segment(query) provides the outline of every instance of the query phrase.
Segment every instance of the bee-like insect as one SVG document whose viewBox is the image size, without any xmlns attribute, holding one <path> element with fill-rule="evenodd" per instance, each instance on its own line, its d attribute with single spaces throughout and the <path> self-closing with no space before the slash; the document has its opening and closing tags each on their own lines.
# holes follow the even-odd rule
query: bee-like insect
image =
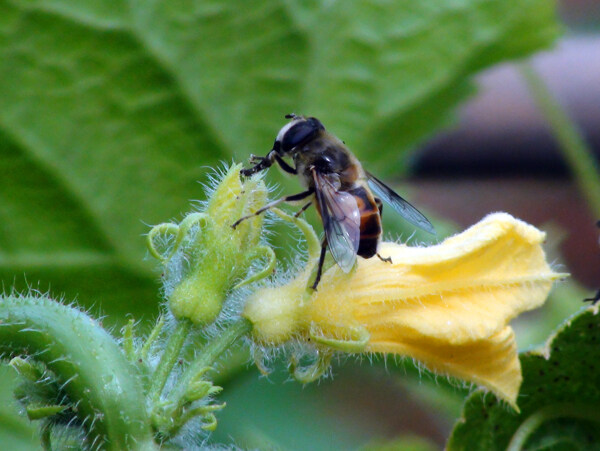
<svg viewBox="0 0 600 451">
<path fill-rule="evenodd" d="M 380 198 L 386 201 L 409 222 L 430 233 L 435 234 L 433 226 L 423 214 L 381 181 L 363 169 L 361 164 L 341 140 L 326 131 L 322 123 L 316 118 L 290 114 L 285 116 L 290 122 L 279 131 L 272 149 L 265 157 L 251 156 L 252 167 L 241 171 L 242 176 L 249 176 L 266 169 L 276 162 L 284 171 L 298 176 L 307 190 L 297 194 L 283 197 L 268 204 L 251 215 L 241 218 L 234 224 L 234 228 L 245 219 L 261 213 L 283 202 L 295 202 L 312 197 L 296 214 L 301 214 L 314 202 L 325 230 L 316 278 L 311 288 L 316 289 L 321 277 L 327 246 L 336 262 L 344 272 L 349 272 L 355 263 L 357 255 L 367 259 L 376 256 L 385 261 L 392 261 L 378 254 L 377 250 L 382 231 L 381 221 L 382 205 Z M 285 157 L 292 158 L 294 167 L 287 163 Z"/>
</svg>

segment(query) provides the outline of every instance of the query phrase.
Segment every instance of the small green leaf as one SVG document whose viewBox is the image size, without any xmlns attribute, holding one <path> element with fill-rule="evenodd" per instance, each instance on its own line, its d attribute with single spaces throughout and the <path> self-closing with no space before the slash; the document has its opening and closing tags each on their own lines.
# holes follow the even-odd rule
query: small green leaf
<svg viewBox="0 0 600 451">
<path fill-rule="evenodd" d="M 30 420 L 37 420 L 55 415 L 69 408 L 68 406 L 60 405 L 42 406 L 26 405 L 26 411 L 27 415 Z"/>
<path fill-rule="evenodd" d="M 600 316 L 596 306 L 584 310 L 563 325 L 549 341 L 544 349 L 525 353 L 521 357 L 524 379 L 518 400 L 521 412 L 517 413 L 495 399 L 491 394 L 473 393 L 465 404 L 462 418 L 456 425 L 448 443 L 448 450 L 488 450 L 591 449 L 597 449 L 600 442 L 600 361 Z"/>
</svg>

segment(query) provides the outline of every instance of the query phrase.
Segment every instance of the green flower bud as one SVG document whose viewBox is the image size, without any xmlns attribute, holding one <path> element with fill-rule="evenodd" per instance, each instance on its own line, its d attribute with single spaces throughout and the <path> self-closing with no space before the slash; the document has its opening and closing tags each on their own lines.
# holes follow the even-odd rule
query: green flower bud
<svg viewBox="0 0 600 451">
<path fill-rule="evenodd" d="M 231 226 L 241 218 L 255 212 L 266 204 L 268 191 L 260 177 L 255 176 L 242 182 L 240 174 L 241 165 L 233 165 L 211 193 L 205 211 L 188 214 L 179 224 L 162 224 L 154 227 L 149 234 L 148 241 L 151 253 L 163 261 L 165 289 L 169 307 L 176 318 L 181 319 L 186 318 L 199 325 L 211 323 L 217 318 L 230 291 L 242 285 L 266 276 L 272 272 L 275 264 L 275 257 L 272 248 L 259 244 L 263 225 L 263 215 L 254 216 L 242 221 L 235 229 Z M 265 267 L 251 276 L 247 277 L 253 262 L 266 257 L 267 263 Z"/>
</svg>

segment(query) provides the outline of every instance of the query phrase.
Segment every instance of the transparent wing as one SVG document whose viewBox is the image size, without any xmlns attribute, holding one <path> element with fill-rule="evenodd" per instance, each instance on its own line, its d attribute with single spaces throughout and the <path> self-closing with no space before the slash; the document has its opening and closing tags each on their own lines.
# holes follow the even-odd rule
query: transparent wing
<svg viewBox="0 0 600 451">
<path fill-rule="evenodd" d="M 330 179 L 325 175 L 313 170 L 313 176 L 315 183 L 315 193 L 321 216 L 329 249 L 334 259 L 343 271 L 347 273 L 351 270 L 356 259 L 360 241 L 360 212 L 355 198 L 347 192 L 338 191 Z"/>
<path fill-rule="evenodd" d="M 436 234 L 434 227 L 425 216 L 421 213 L 407 201 L 400 196 L 394 191 L 370 173 L 366 172 L 369 185 L 375 195 L 389 204 L 397 212 L 404 217 L 407 221 L 431 234 Z"/>
</svg>

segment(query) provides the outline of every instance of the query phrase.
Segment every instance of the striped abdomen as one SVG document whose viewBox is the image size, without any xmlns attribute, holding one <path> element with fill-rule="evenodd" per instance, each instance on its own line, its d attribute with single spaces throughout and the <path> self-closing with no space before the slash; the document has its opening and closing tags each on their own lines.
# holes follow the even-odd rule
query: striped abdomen
<svg viewBox="0 0 600 451">
<path fill-rule="evenodd" d="M 376 201 L 369 189 L 359 185 L 346 191 L 356 199 L 360 214 L 361 221 L 360 224 L 360 239 L 359 248 L 357 254 L 364 258 L 369 258 L 374 256 L 377 252 L 378 243 L 382 232 L 380 210 Z"/>
</svg>

